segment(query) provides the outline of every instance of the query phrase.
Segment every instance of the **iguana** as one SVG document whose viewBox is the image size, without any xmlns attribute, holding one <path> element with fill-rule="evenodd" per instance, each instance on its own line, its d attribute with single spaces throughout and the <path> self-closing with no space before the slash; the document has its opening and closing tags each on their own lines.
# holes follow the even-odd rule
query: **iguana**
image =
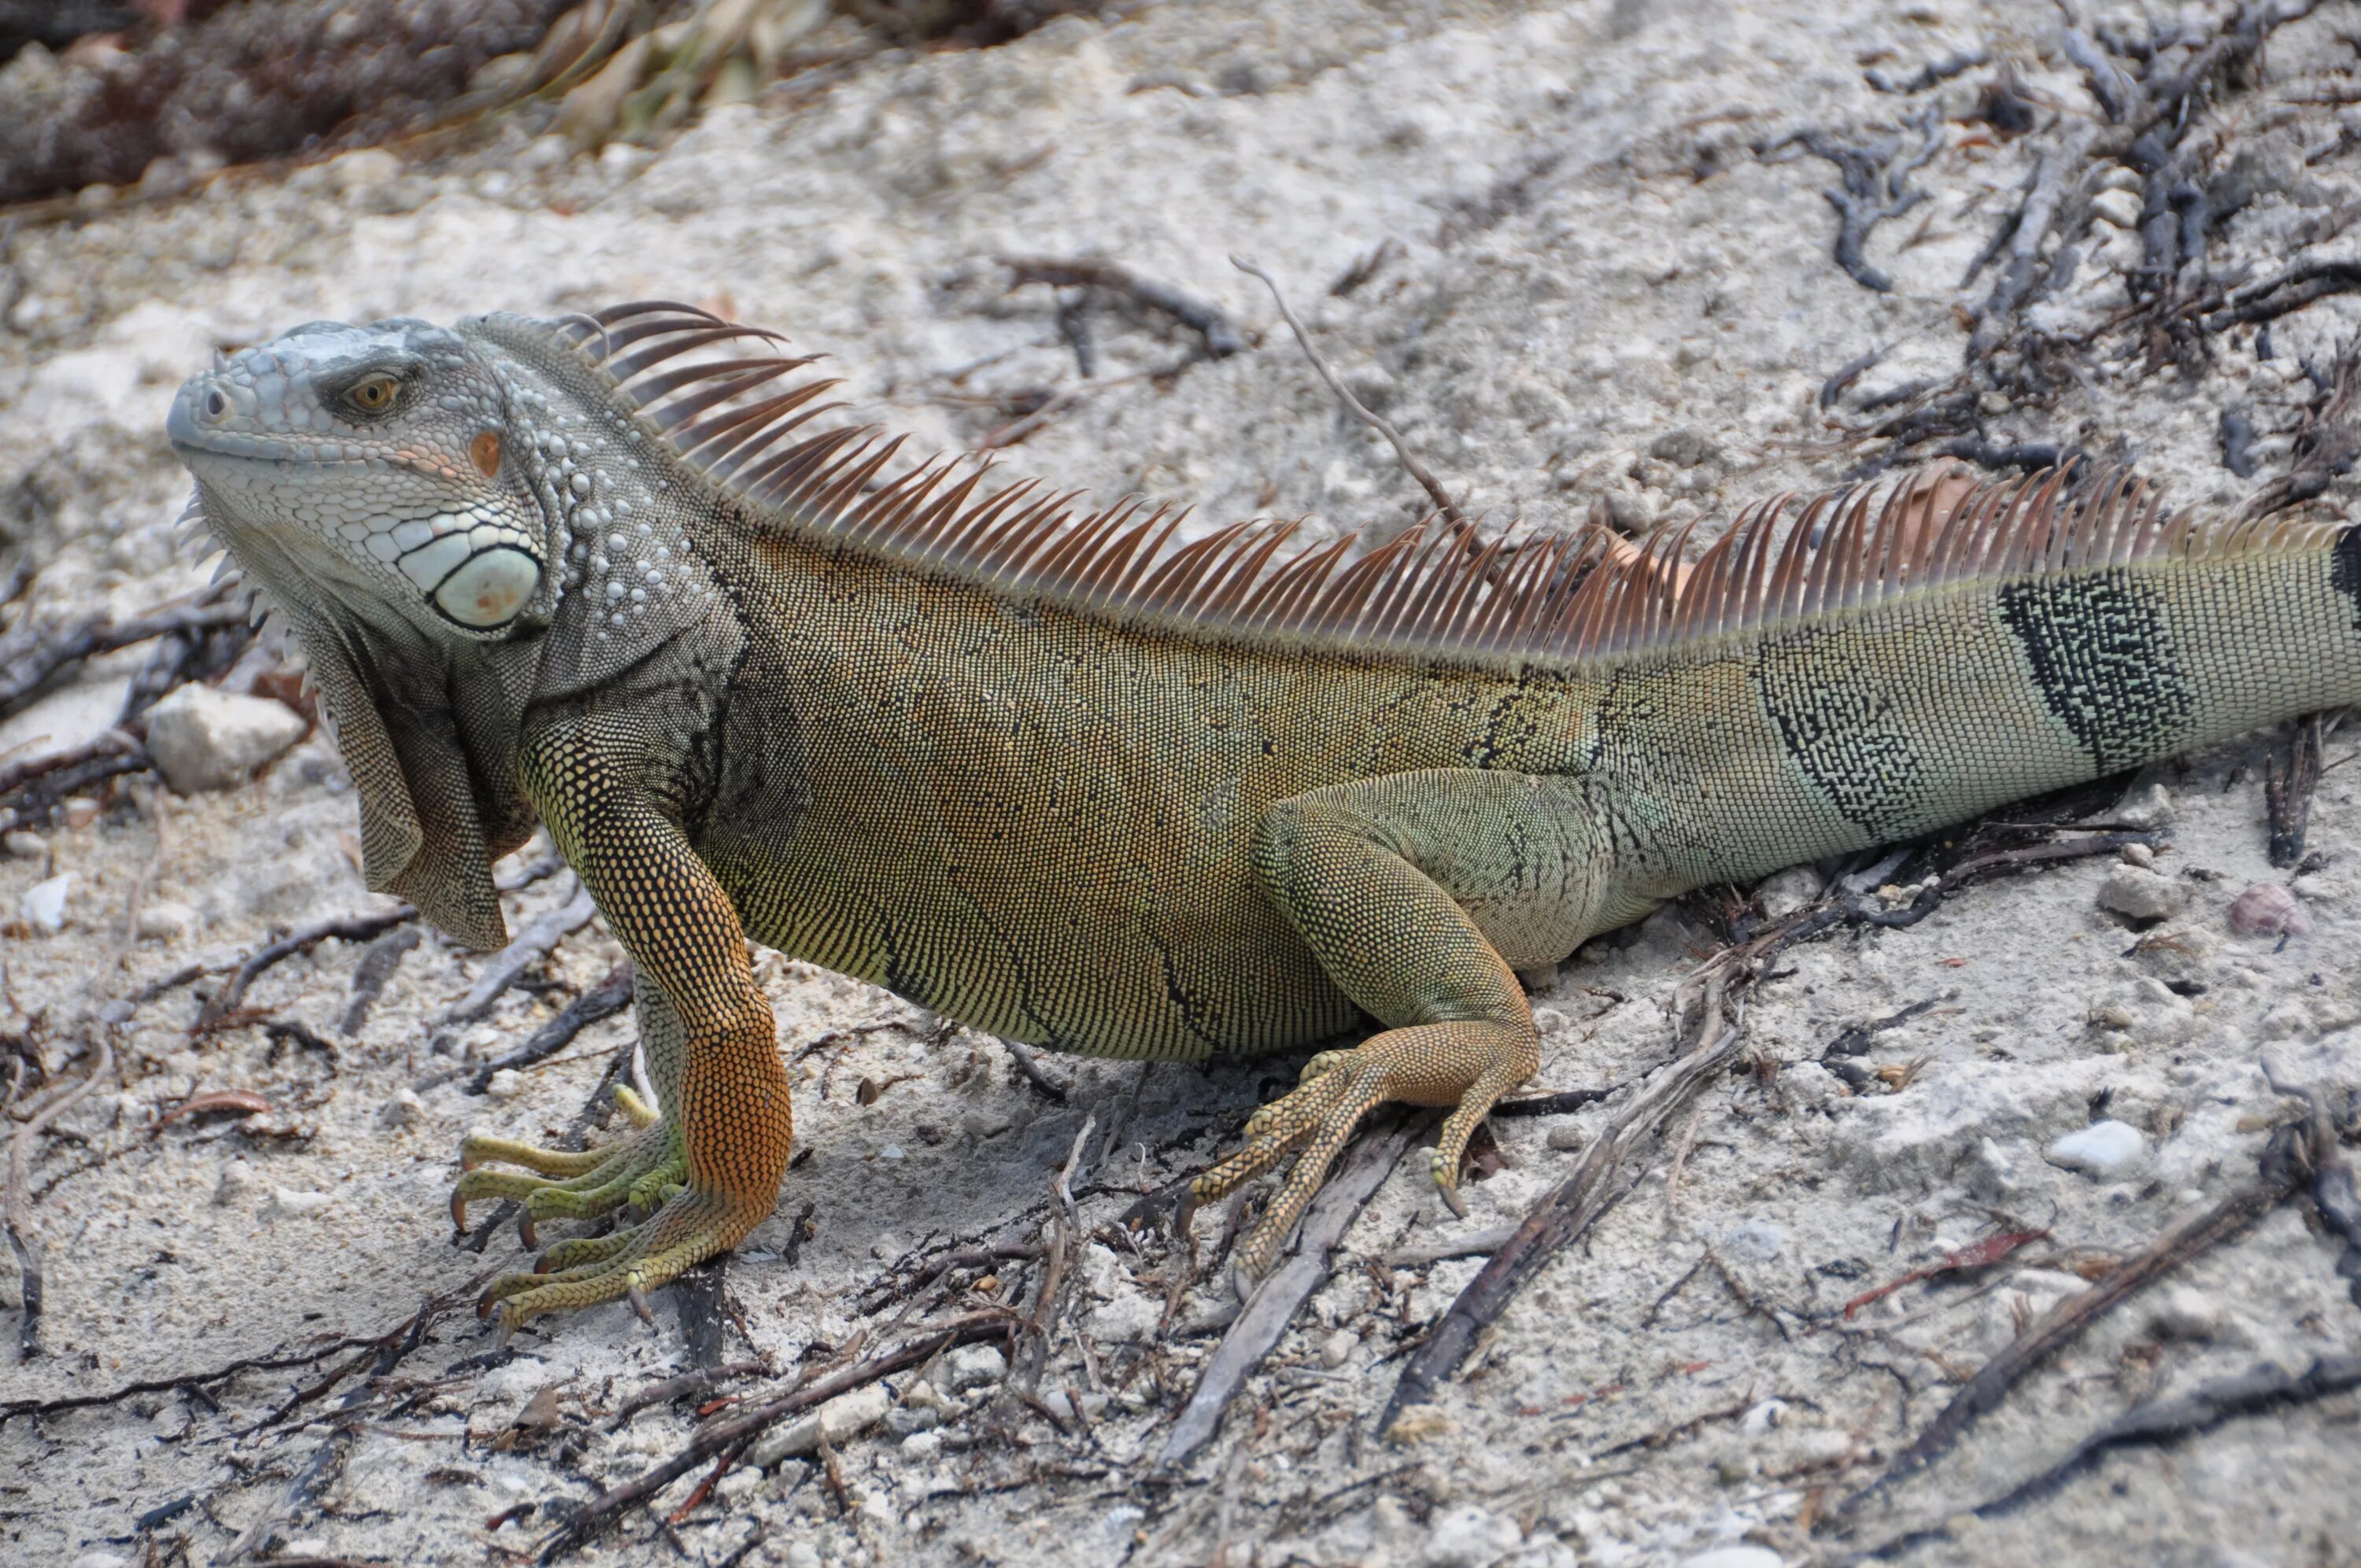
<svg viewBox="0 0 2361 1568">
<path fill-rule="evenodd" d="M 2361 532 L 2320 522 L 2192 522 L 2121 473 L 2057 472 L 1986 484 L 1941 474 L 1749 508 L 1692 562 L 1686 530 L 1634 551 L 1596 530 L 1507 537 L 1434 519 L 1365 550 L 1348 535 L 1290 549 L 1291 524 L 1251 521 L 1179 543 L 1180 513 L 1128 500 L 1102 510 L 959 459 L 912 463 L 875 430 L 819 420 L 827 387 L 775 338 L 683 305 L 640 302 L 587 317 L 309 324 L 223 359 L 180 389 L 168 432 L 197 479 L 197 513 L 300 638 L 359 796 L 367 880 L 478 948 L 505 939 L 489 864 L 544 821 L 637 966 L 636 1006 L 658 1104 L 620 1144 L 578 1154 L 469 1135 L 453 1200 L 520 1199 L 529 1221 L 634 1208 L 642 1223 L 555 1245 L 485 1293 L 505 1325 L 642 1290 L 738 1241 L 772 1212 L 791 1149 L 790 1091 L 746 938 L 866 980 L 983 1030 L 1054 1048 L 1138 1059 L 1276 1052 L 1378 1022 L 1365 1044 L 1322 1053 L 1191 1190 L 1209 1200 L 1297 1157 L 1236 1258 L 1248 1274 L 1268 1267 L 1359 1118 L 1388 1100 L 1449 1108 L 1430 1169 L 1449 1201 L 1467 1137 L 1499 1096 L 1536 1071 L 1540 1042 L 1518 974 L 1689 889 L 1916 835 L 2025 795 L 2126 768 L 2297 713 L 2361 700 Z"/>
</svg>

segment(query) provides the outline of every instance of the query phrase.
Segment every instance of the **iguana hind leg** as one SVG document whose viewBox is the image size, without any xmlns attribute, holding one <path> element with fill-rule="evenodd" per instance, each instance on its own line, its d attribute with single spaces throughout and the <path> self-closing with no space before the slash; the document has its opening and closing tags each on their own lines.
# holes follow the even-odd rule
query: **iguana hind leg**
<svg viewBox="0 0 2361 1568">
<path fill-rule="evenodd" d="M 1266 1272 L 1359 1120 L 1386 1101 L 1454 1108 L 1430 1160 L 1433 1179 L 1455 1211 L 1457 1166 L 1469 1136 L 1498 1097 L 1538 1069 L 1538 1034 L 1511 965 L 1560 959 L 1583 938 L 1598 899 L 1593 808 L 1564 781 L 1472 769 L 1399 774 L 1314 791 L 1272 805 L 1258 824 L 1254 869 L 1264 888 L 1343 991 L 1389 1028 L 1352 1050 L 1324 1052 L 1306 1066 L 1303 1084 L 1249 1121 L 1246 1146 L 1196 1179 L 1191 1194 L 1199 1202 L 1221 1197 L 1294 1152 L 1297 1162 L 1262 1220 L 1240 1245 L 1235 1263 L 1246 1276 Z"/>
</svg>

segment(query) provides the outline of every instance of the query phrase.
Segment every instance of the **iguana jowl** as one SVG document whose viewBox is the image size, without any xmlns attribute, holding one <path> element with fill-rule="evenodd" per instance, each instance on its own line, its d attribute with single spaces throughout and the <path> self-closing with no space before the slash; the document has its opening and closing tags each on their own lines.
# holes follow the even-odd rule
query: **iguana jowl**
<svg viewBox="0 0 2361 1568">
<path fill-rule="evenodd" d="M 1299 1157 L 1239 1259 L 1267 1267 L 1359 1117 L 1388 1099 L 1451 1107 L 1432 1169 L 1448 1198 L 1466 1137 L 1498 1096 L 1536 1070 L 1539 1041 L 1515 969 L 1549 962 L 1688 888 L 1894 839 L 2302 711 L 2361 700 L 2361 533 L 2319 523 L 2193 524 L 2119 476 L 2052 474 L 1995 486 L 1944 477 L 1753 509 L 1677 578 L 1678 538 L 1620 556 L 1596 533 L 1504 542 L 1432 523 L 1356 557 L 1343 540 L 1288 554 L 1285 525 L 1244 523 L 1176 548 L 1176 515 L 1127 503 L 1103 512 L 950 462 L 908 466 L 874 433 L 813 424 L 824 387 L 760 334 L 682 306 L 645 302 L 554 323 L 511 315 L 301 327 L 187 382 L 169 421 L 211 529 L 301 636 L 359 794 L 368 878 L 478 948 L 505 936 L 489 865 L 543 819 L 638 966 L 638 1014 L 661 1110 L 619 1146 L 577 1155 L 470 1136 L 453 1202 L 512 1196 L 533 1219 L 652 1209 L 642 1224 L 551 1246 L 539 1267 L 490 1287 L 506 1323 L 639 1291 L 735 1243 L 772 1211 L 790 1148 L 789 1090 L 745 936 L 1015 1039 L 1113 1057 L 1177 1058 L 1290 1048 L 1376 1017 L 1382 1033 L 1312 1059 L 1301 1087 L 1249 1121 L 1245 1146 L 1195 1184 L 1209 1198 Z"/>
</svg>

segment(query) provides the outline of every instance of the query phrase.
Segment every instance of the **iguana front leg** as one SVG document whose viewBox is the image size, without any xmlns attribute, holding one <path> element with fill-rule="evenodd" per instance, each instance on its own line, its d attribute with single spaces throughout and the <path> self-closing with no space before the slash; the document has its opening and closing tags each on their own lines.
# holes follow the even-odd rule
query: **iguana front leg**
<svg viewBox="0 0 2361 1568">
<path fill-rule="evenodd" d="M 1266 1272 L 1359 1120 L 1385 1101 L 1454 1107 L 1431 1157 L 1433 1179 L 1457 1212 L 1456 1172 L 1466 1141 L 1496 1099 L 1538 1069 L 1538 1034 L 1511 964 L 1558 959 L 1587 937 L 1602 885 L 1592 806 L 1563 780 L 1455 769 L 1402 774 L 1325 788 L 1274 804 L 1260 820 L 1253 855 L 1257 879 L 1341 990 L 1389 1027 L 1354 1049 L 1323 1053 L 1306 1066 L 1303 1084 L 1249 1121 L 1246 1146 L 1197 1179 L 1191 1192 L 1198 1202 L 1219 1198 L 1295 1151 L 1298 1159 L 1275 1201 L 1235 1255 L 1246 1277 Z"/>
<path fill-rule="evenodd" d="M 772 1009 L 752 979 L 741 926 L 730 899 L 675 825 L 660 813 L 632 775 L 631 735 L 604 734 L 586 724 L 536 736 L 522 752 L 523 779 L 559 847 L 590 891 L 609 926 L 634 960 L 642 988 L 641 1021 L 663 1119 L 627 1140 L 609 1161 L 563 1182 L 470 1170 L 455 1190 L 455 1208 L 477 1197 L 511 1196 L 523 1183 L 528 1211 L 544 1215 L 595 1212 L 626 1200 L 661 1205 L 647 1221 L 607 1236 L 559 1243 L 541 1261 L 545 1273 L 502 1276 L 485 1291 L 484 1310 L 497 1304 L 506 1330 L 549 1310 L 587 1306 L 629 1294 L 639 1304 L 645 1289 L 734 1245 L 772 1211 L 791 1148 L 792 1119 L 786 1074 L 777 1053 Z M 573 1157 L 534 1157 L 522 1163 L 571 1170 Z"/>
</svg>

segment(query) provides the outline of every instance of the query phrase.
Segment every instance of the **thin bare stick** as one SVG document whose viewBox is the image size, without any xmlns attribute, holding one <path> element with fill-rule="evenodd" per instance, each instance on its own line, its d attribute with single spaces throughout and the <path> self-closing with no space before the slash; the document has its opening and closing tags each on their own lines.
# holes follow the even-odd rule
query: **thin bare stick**
<svg viewBox="0 0 2361 1568">
<path fill-rule="evenodd" d="M 27 1116 L 13 1133 L 9 1147 L 5 1201 L 0 1201 L 9 1242 L 19 1267 L 21 1311 L 18 1338 L 20 1355 L 27 1360 L 38 1354 L 38 1329 L 42 1308 L 41 1247 L 30 1233 L 27 1180 L 34 1141 L 62 1114 L 113 1071 L 114 1058 L 110 1032 L 102 1026 L 95 1038 L 97 1058 L 88 1074 Z"/>
<path fill-rule="evenodd" d="M 1702 1036 L 1697 1046 L 1666 1068 L 1613 1118 L 1568 1178 L 1533 1207 L 1510 1239 L 1459 1294 L 1405 1369 L 1378 1427 L 1384 1433 L 1410 1406 L 1429 1401 L 1442 1383 L 1455 1373 L 1482 1331 L 1495 1321 L 1531 1274 L 1597 1221 L 1622 1191 L 1617 1179 L 1626 1160 L 1643 1140 L 1660 1133 L 1692 1095 L 1736 1054 L 1743 1035 L 1721 1016 L 1721 976 L 1717 972 L 1706 975 Z"/>
<path fill-rule="evenodd" d="M 1254 262 L 1234 255 L 1230 258 L 1233 266 L 1265 283 L 1279 311 L 1315 370 L 1334 393 L 1361 421 L 1387 439 L 1404 468 L 1425 490 L 1442 515 L 1453 524 L 1465 524 L 1468 520 L 1439 480 L 1412 452 L 1399 431 L 1387 421 L 1368 409 L 1343 384 L 1321 355 L 1271 275 Z"/>
<path fill-rule="evenodd" d="M 1278 1342 L 1303 1301 L 1329 1277 L 1331 1254 L 1350 1225 L 1393 1169 L 1414 1135 L 1430 1119 L 1405 1117 L 1363 1136 L 1342 1169 L 1324 1183 L 1302 1222 L 1296 1250 L 1261 1281 L 1239 1310 L 1158 1456 L 1157 1467 L 1168 1471 L 1181 1464 L 1215 1434 L 1224 1408 L 1253 1369 Z"/>
</svg>

